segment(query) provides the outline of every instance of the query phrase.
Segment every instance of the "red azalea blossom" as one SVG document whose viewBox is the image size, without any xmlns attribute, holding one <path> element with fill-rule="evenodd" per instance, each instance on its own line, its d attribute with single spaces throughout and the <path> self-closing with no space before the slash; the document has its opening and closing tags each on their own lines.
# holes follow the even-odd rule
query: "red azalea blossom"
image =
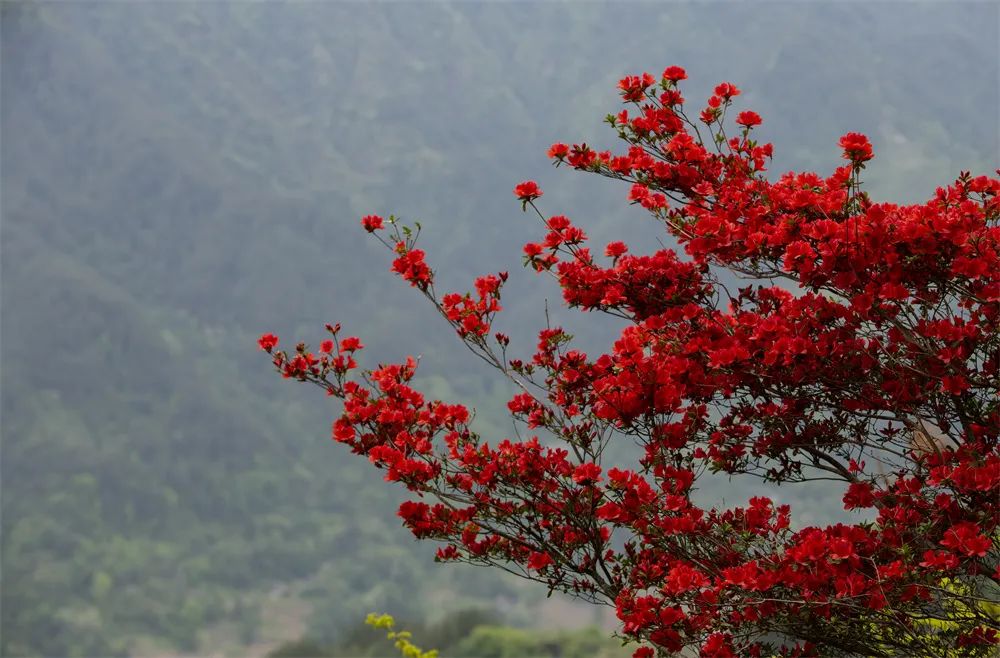
<svg viewBox="0 0 1000 658">
<path fill-rule="evenodd" d="M 762 121 L 761 117 L 755 112 L 751 111 L 742 111 L 737 115 L 736 124 L 751 128 L 758 125 L 761 125 Z"/>
<path fill-rule="evenodd" d="M 716 86 L 714 90 L 715 95 L 725 100 L 728 100 L 733 97 L 737 96 L 741 93 L 740 90 L 733 85 L 727 82 L 723 82 Z"/>
<path fill-rule="evenodd" d="M 873 150 L 871 144 L 866 136 L 858 133 L 850 132 L 841 137 L 839 144 L 844 151 L 843 157 L 846 159 L 856 163 L 864 162 L 873 159 Z"/>
<path fill-rule="evenodd" d="M 534 181 L 526 181 L 517 185 L 514 189 L 515 196 L 524 201 L 531 201 L 542 196 L 543 193 Z"/>
<path fill-rule="evenodd" d="M 360 350 L 364 347 L 358 337 L 346 337 L 340 341 L 340 350 L 343 352 Z"/>
<path fill-rule="evenodd" d="M 278 344 L 279 340 L 277 336 L 271 333 L 267 333 L 260 336 L 258 340 L 258 344 L 261 350 L 268 352 L 271 352 Z"/>
<path fill-rule="evenodd" d="M 526 568 L 535 571 L 539 571 L 544 569 L 553 563 L 553 559 L 546 553 L 534 552 L 530 554 L 526 563 Z"/>
<path fill-rule="evenodd" d="M 875 501 L 871 484 L 860 482 L 855 482 L 850 484 L 843 498 L 845 509 L 854 509 L 871 507 Z"/>
<path fill-rule="evenodd" d="M 392 262 L 392 269 L 413 286 L 424 289 L 432 282 L 432 272 L 425 262 L 425 252 L 419 249 L 407 250 L 404 243 L 398 242 L 395 250 L 401 255 Z"/>
<path fill-rule="evenodd" d="M 573 480 L 578 484 L 595 483 L 601 481 L 601 468 L 597 465 L 593 463 L 588 463 L 580 465 L 576 468 L 573 474 Z"/>
<path fill-rule="evenodd" d="M 733 653 L 727 637 L 721 633 L 712 633 L 702 646 L 699 655 L 702 658 L 736 658 L 736 654 Z"/>
<path fill-rule="evenodd" d="M 655 83 L 655 79 L 648 73 L 644 73 L 640 76 L 627 76 L 620 81 L 618 86 L 622 91 L 624 101 L 637 102 L 644 98 L 646 90 Z"/>
<path fill-rule="evenodd" d="M 605 249 L 605 253 L 608 257 L 615 258 L 619 258 L 629 250 L 623 242 L 617 241 L 608 244 Z"/>
<path fill-rule="evenodd" d="M 362 218 L 361 223 L 364 229 L 370 233 L 383 228 L 383 217 L 376 215 L 367 215 Z"/>
<path fill-rule="evenodd" d="M 547 153 L 548 157 L 553 159 L 562 160 L 569 154 L 569 146 L 561 143 L 554 143 L 549 149 Z"/>
<path fill-rule="evenodd" d="M 969 556 L 984 557 L 992 546 L 990 539 L 982 535 L 978 526 L 971 522 L 961 522 L 950 528 L 939 543 L 955 552 Z"/>
<path fill-rule="evenodd" d="M 678 82 L 687 78 L 686 70 L 678 66 L 669 66 L 664 71 L 662 75 L 663 78 L 672 82 Z"/>
</svg>

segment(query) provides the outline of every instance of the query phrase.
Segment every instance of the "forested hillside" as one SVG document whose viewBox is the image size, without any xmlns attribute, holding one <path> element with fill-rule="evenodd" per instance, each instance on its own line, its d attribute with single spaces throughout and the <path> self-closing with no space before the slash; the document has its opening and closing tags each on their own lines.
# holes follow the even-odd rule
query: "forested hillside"
<svg viewBox="0 0 1000 658">
<path fill-rule="evenodd" d="M 336 408 L 318 392 L 308 395 L 275 381 L 253 340 L 263 331 L 318 338 L 324 322 L 338 320 L 364 338 L 370 360 L 422 354 L 421 384 L 429 395 L 473 403 L 482 434 L 504 437 L 507 389 L 453 342 L 431 308 L 388 273 L 388 259 L 356 225 L 361 214 L 393 212 L 421 222 L 434 239 L 429 258 L 447 285 L 464 286 L 481 272 L 511 269 L 502 328 L 528 347 L 548 296 L 553 320 L 571 326 L 585 345 L 599 350 L 614 326 L 559 309 L 558 291 L 518 267 L 520 246 L 539 234 L 509 192 L 524 177 L 544 185 L 546 211 L 569 214 L 601 240 L 652 241 L 661 235 L 625 200 L 626 188 L 549 167 L 544 151 L 553 140 L 611 144 L 614 136 L 600 120 L 619 106 L 614 84 L 624 74 L 683 64 L 694 81 L 685 93 L 700 100 L 715 81 L 731 80 L 745 90 L 742 102 L 765 117 L 759 135 L 775 143 L 774 173 L 790 168 L 832 169 L 838 161 L 837 138 L 850 129 L 870 134 L 878 156 L 866 172 L 869 191 L 901 201 L 920 201 L 963 169 L 982 171 L 998 167 L 998 8 L 995 4 L 463 3 L 68 3 L 15 1 L 1 4 L 2 280 L 2 655 L 70 656 L 228 651 L 242 655 L 248 646 L 303 635 L 334 644 L 371 609 L 428 622 L 470 606 L 492 607 L 509 623 L 527 624 L 544 592 L 472 567 L 434 567 L 432 546 L 416 545 L 393 516 L 397 490 L 327 437 Z M 799 513 L 803 520 L 823 519 L 836 505 L 816 497 Z M 757 483 L 735 483 L 726 495 L 750 495 Z"/>
</svg>

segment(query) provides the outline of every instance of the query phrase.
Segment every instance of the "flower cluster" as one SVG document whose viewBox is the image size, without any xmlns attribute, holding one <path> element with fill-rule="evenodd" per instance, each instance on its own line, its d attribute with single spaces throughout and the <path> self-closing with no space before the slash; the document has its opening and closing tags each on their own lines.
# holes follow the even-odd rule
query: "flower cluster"
<svg viewBox="0 0 1000 658">
<path fill-rule="evenodd" d="M 411 386 L 415 360 L 358 371 L 356 338 L 338 339 L 339 325 L 315 356 L 303 344 L 287 355 L 270 333 L 258 341 L 284 376 L 318 384 L 345 403 L 332 434 L 418 496 L 399 507 L 403 523 L 418 537 L 439 540 L 438 559 L 504 566 L 553 589 L 614 605 L 626 636 L 644 644 L 633 655 L 643 658 L 696 646 L 701 656 L 990 655 L 1000 640 L 993 608 L 1000 579 L 1000 178 L 965 173 L 921 205 L 876 204 L 861 189 L 860 172 L 875 154 L 867 137 L 850 132 L 839 141 L 847 164 L 826 175 L 793 172 L 769 179 L 766 167 L 774 149 L 753 136 L 762 119 L 749 109 L 737 113 L 732 137 L 725 132 L 726 115 L 741 91 L 721 82 L 693 122 L 679 88 L 686 71 L 673 65 L 656 78 L 649 74 L 625 77 L 618 85 L 627 108 L 607 119 L 625 145 L 620 154 L 557 142 L 548 151 L 554 163 L 625 182 L 628 201 L 649 210 L 681 248 L 634 255 L 621 241 L 604 246 L 604 259 L 591 253 L 586 233 L 564 215 L 544 216 L 535 205 L 543 191 L 530 180 L 513 190 L 523 209 L 534 209 L 546 232 L 524 248 L 525 264 L 556 277 L 567 305 L 620 317 L 627 325 L 607 352 L 589 357 L 559 327 L 542 329 L 533 355 L 509 359 L 506 335 L 487 342 L 507 274 L 478 278 L 474 293 L 437 293 L 414 231 L 382 218 L 368 215 L 361 223 L 395 254 L 392 269 L 431 300 L 465 343 L 518 387 L 507 408 L 528 433 L 517 440 L 486 441 L 472 430 L 466 407 L 428 400 Z M 869 520 L 823 527 L 792 527 L 790 509 L 760 496 L 736 507 L 703 509 L 691 497 L 697 480 L 706 470 L 753 476 L 795 487 L 820 478 L 842 482 L 844 509 L 863 511 Z M 644 456 L 635 464 L 608 465 L 603 452 L 611 439 L 635 441 Z M 749 279 L 734 293 L 718 282 L 721 269 Z"/>
<path fill-rule="evenodd" d="M 441 307 L 448 320 L 454 325 L 462 338 L 471 335 L 483 337 L 489 333 L 493 316 L 502 309 L 500 303 L 500 289 L 508 276 L 505 271 L 496 276 L 492 275 L 480 277 L 475 282 L 478 298 L 474 300 L 471 294 L 448 293 L 441 298 Z"/>
</svg>

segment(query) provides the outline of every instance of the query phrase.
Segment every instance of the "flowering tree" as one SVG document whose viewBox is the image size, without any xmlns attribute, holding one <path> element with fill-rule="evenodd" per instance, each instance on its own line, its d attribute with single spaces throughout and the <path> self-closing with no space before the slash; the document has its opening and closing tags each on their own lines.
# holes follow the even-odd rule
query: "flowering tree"
<svg viewBox="0 0 1000 658">
<path fill-rule="evenodd" d="M 460 405 L 428 400 L 411 386 L 416 360 L 361 371 L 354 359 L 362 343 L 331 325 L 316 354 L 300 343 L 293 352 L 279 351 L 277 337 L 267 333 L 259 342 L 283 376 L 319 385 L 344 403 L 332 435 L 415 494 L 398 512 L 415 537 L 439 541 L 438 559 L 499 567 L 591 601 L 614 605 L 625 636 L 639 643 L 635 657 L 665 656 L 692 646 L 703 656 L 987 656 L 996 650 L 1000 487 L 1000 178 L 963 174 L 923 205 L 875 204 L 862 189 L 861 174 L 874 152 L 864 135 L 849 133 L 839 141 L 846 163 L 828 176 L 790 172 L 771 182 L 764 173 L 773 148 L 753 138 L 759 115 L 744 110 L 726 125 L 738 88 L 722 82 L 697 117 L 687 115 L 679 86 L 686 72 L 671 66 L 660 76 L 629 76 L 618 84 L 627 108 L 606 119 L 625 145 L 621 153 L 555 143 L 548 152 L 555 163 L 628 183 L 629 199 L 647 209 L 685 250 L 634 254 L 621 241 L 605 245 L 603 258 L 590 250 L 585 232 L 562 215 L 546 217 L 537 207 L 542 191 L 530 180 L 514 188 L 523 208 L 539 215 L 545 237 L 524 247 L 525 264 L 556 279 L 568 306 L 615 315 L 626 325 L 607 353 L 588 357 L 561 328 L 545 327 L 530 358 L 512 358 L 508 336 L 490 331 L 507 274 L 481 276 L 472 292 L 439 294 L 415 230 L 371 214 L 361 224 L 396 255 L 391 268 L 429 299 L 468 347 L 518 388 L 509 405 L 519 438 L 487 442 L 470 428 L 470 411 Z M 868 521 L 793 529 L 788 507 L 757 496 L 741 507 L 703 509 L 692 501 L 692 487 L 707 470 L 755 476 L 776 484 L 835 479 L 843 484 L 843 505 Z M 637 464 L 612 466 L 601 461 L 610 443 L 631 440 L 643 449 Z M 717 276 L 724 269 L 748 279 L 748 286 L 731 292 Z"/>
</svg>

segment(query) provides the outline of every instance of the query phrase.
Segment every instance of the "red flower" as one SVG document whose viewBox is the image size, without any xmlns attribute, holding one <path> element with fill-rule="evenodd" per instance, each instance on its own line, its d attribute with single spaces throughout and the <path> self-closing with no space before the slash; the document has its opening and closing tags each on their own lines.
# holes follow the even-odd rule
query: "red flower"
<svg viewBox="0 0 1000 658">
<path fill-rule="evenodd" d="M 632 187 L 629 194 L 629 200 L 635 202 L 640 202 L 640 203 L 649 197 L 649 191 L 647 187 L 639 183 L 635 183 Z"/>
<path fill-rule="evenodd" d="M 942 551 L 936 551 L 928 550 L 923 553 L 923 560 L 919 564 L 924 567 L 934 570 L 939 570 L 941 571 L 955 569 L 959 564 L 959 559 L 953 554 Z"/>
<path fill-rule="evenodd" d="M 591 166 L 597 158 L 597 154 L 585 144 L 573 145 L 567 160 L 570 165 L 579 169 L 585 169 Z"/>
<path fill-rule="evenodd" d="M 525 255 L 529 258 L 534 258 L 540 255 L 543 251 L 543 245 L 536 243 L 528 243 L 524 245 L 524 251 Z"/>
<path fill-rule="evenodd" d="M 333 439 L 340 442 L 351 442 L 356 436 L 354 428 L 348 419 L 344 417 L 340 417 L 333 425 Z"/>
<path fill-rule="evenodd" d="M 320 343 L 320 352 L 328 354 L 332 352 L 334 347 L 334 342 L 331 340 L 325 340 Z"/>
<path fill-rule="evenodd" d="M 969 388 L 969 383 L 964 377 L 958 376 L 946 376 L 942 378 L 941 386 L 941 390 L 946 393 L 953 395 L 960 395 Z"/>
<path fill-rule="evenodd" d="M 736 86 L 727 82 L 723 82 L 716 86 L 714 90 L 715 95 L 721 97 L 726 100 L 739 95 L 741 92 Z"/>
<path fill-rule="evenodd" d="M 361 223 L 365 230 L 369 232 L 373 232 L 383 228 L 383 218 L 377 215 L 367 215 L 362 218 Z"/>
<path fill-rule="evenodd" d="M 758 114 L 752 111 L 747 110 L 739 113 L 736 119 L 736 123 L 750 128 L 762 124 L 762 119 Z"/>
<path fill-rule="evenodd" d="M 672 594 L 680 594 L 706 586 L 709 581 L 701 572 L 685 564 L 678 564 L 671 568 L 668 574 L 665 586 L 665 590 Z"/>
<path fill-rule="evenodd" d="M 847 491 L 843 497 L 845 509 L 867 508 L 874 505 L 874 498 L 871 485 L 867 483 L 856 482 L 850 484 Z"/>
<path fill-rule="evenodd" d="M 641 76 L 627 76 L 620 80 L 618 87 L 622 90 L 623 99 L 628 102 L 638 102 L 642 100 L 647 89 L 655 83 L 655 79 L 649 73 L 645 73 Z"/>
<path fill-rule="evenodd" d="M 732 650 L 727 637 L 721 633 L 712 633 L 706 640 L 702 646 L 699 654 L 701 658 L 736 658 Z"/>
<path fill-rule="evenodd" d="M 830 545 L 830 557 L 839 560 L 845 560 L 854 556 L 855 552 L 853 544 L 847 539 L 842 538 L 833 540 Z"/>
<path fill-rule="evenodd" d="M 392 270 L 397 273 L 412 286 L 426 289 L 431 283 L 433 276 L 431 271 L 424 261 L 425 251 L 418 249 L 407 251 L 405 244 L 401 242 L 396 244 L 396 251 L 401 255 L 392 263 Z"/>
<path fill-rule="evenodd" d="M 514 189 L 514 194 L 521 200 L 526 202 L 531 201 L 543 195 L 543 193 L 538 186 L 536 182 L 532 181 L 526 181 L 517 185 Z"/>
<path fill-rule="evenodd" d="M 675 83 L 687 78 L 686 71 L 682 67 L 676 66 L 669 66 L 664 71 L 662 77 L 665 79 Z"/>
<path fill-rule="evenodd" d="M 553 559 L 546 553 L 536 552 L 532 552 L 530 555 L 526 565 L 529 570 L 539 571 L 547 567 L 553 563 Z"/>
<path fill-rule="evenodd" d="M 565 159 L 569 152 L 569 146 L 562 143 L 554 143 L 549 149 L 547 153 L 548 157 L 559 160 Z"/>
<path fill-rule="evenodd" d="M 272 333 L 262 334 L 258 340 L 258 344 L 261 350 L 265 351 L 270 353 L 277 345 L 279 341 L 278 337 Z"/>
<path fill-rule="evenodd" d="M 359 338 L 351 336 L 352 337 L 346 337 L 340 341 L 340 348 L 342 352 L 361 350 L 364 347 Z"/>
<path fill-rule="evenodd" d="M 964 554 L 971 557 L 980 557 L 985 556 L 992 546 L 990 539 L 980 534 L 980 529 L 977 524 L 970 522 L 960 522 L 949 529 L 939 543 L 955 552 Z"/>
<path fill-rule="evenodd" d="M 607 244 L 605 254 L 609 257 L 617 259 L 628 251 L 628 247 L 622 242 L 617 241 Z"/>
<path fill-rule="evenodd" d="M 844 151 L 843 157 L 855 163 L 860 163 L 873 159 L 873 151 L 872 146 L 868 139 L 865 135 L 859 133 L 849 132 L 841 137 L 839 144 Z"/>
<path fill-rule="evenodd" d="M 601 479 L 601 469 L 597 464 L 591 463 L 587 463 L 579 466 L 574 470 L 573 479 L 577 484 L 587 484 L 599 482 Z"/>
</svg>

